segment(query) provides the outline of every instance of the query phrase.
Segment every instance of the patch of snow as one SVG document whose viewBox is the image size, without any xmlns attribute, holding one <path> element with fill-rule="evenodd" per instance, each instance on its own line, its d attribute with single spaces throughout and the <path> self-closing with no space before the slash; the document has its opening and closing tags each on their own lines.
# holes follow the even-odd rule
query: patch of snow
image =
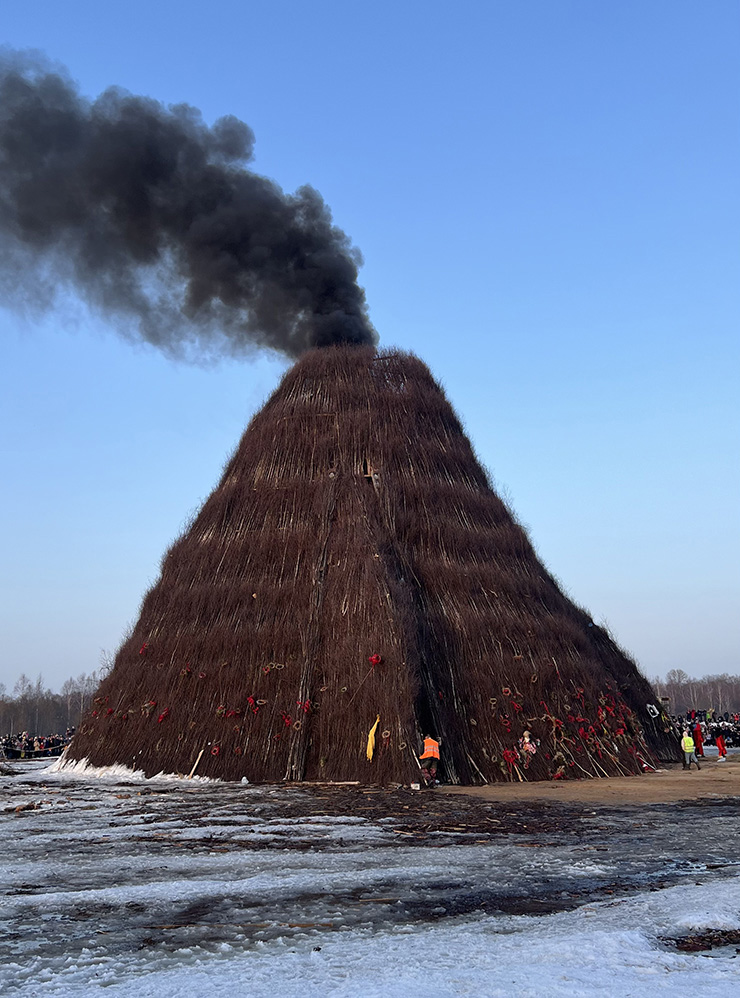
<svg viewBox="0 0 740 998">
<path fill-rule="evenodd" d="M 109 959 L 103 952 L 84 954 L 84 966 L 66 963 L 52 971 L 31 965 L 17 995 L 38 995 L 41 982 L 45 997 L 92 998 L 103 985 L 114 998 L 177 998 L 206 995 L 210 998 L 233 998 L 234 994 L 260 998 L 282 993 L 313 998 L 455 998 L 589 998 L 631 994 L 667 998 L 694 990 L 705 998 L 719 998 L 732 992 L 738 981 L 738 961 L 729 956 L 713 958 L 671 951 L 658 945 L 658 937 L 685 930 L 740 926 L 740 878 L 709 886 L 676 888 L 541 918 L 465 918 L 445 924 L 419 924 L 381 932 L 363 928 L 303 938 L 277 938 L 246 952 L 224 942 L 208 953 L 195 947 L 143 952 L 134 960 Z"/>
<path fill-rule="evenodd" d="M 694 988 L 705 998 L 731 995 L 740 977 L 740 958 L 731 951 L 681 953 L 662 945 L 660 938 L 740 927 L 740 850 L 736 834 L 736 809 L 717 805 L 698 836 L 695 825 L 678 808 L 613 809 L 581 814 L 578 835 L 549 841 L 526 835 L 499 834 L 480 844 L 442 834 L 415 845 L 394 833 L 400 818 L 317 815 L 287 818 L 280 809 L 302 795 L 297 789 L 162 778 L 152 781 L 131 770 L 91 772 L 89 767 L 55 771 L 46 761 L 19 766 L 19 775 L 0 776 L 0 832 L 4 845 L 0 900 L 0 993 L 21 998 L 100 998 L 102 986 L 112 998 L 272 998 L 276 993 L 311 998 L 606 998 L 630 995 L 670 998 Z M 534 916 L 509 912 L 539 910 L 534 902 L 541 897 L 570 910 Z M 588 902 L 608 890 L 632 890 L 631 896 Z"/>
<path fill-rule="evenodd" d="M 161 772 L 151 777 L 146 777 L 144 770 L 137 770 L 122 764 L 100 767 L 92 766 L 88 759 L 74 760 L 66 759 L 66 751 L 43 771 L 49 774 L 63 774 L 69 777 L 92 777 L 98 779 L 117 782 L 121 780 L 155 783 L 178 781 L 186 781 L 190 783 L 215 783 L 220 781 L 212 778 Z"/>
</svg>

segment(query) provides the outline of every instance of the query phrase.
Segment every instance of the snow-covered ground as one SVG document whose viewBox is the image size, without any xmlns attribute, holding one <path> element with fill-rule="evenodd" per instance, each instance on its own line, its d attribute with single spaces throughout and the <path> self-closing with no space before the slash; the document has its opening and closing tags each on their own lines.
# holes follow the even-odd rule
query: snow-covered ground
<svg viewBox="0 0 740 998">
<path fill-rule="evenodd" d="M 73 997 L 95 995 L 164 998 L 171 996 L 329 996 L 403 998 L 571 996 L 677 996 L 691 989 L 708 998 L 732 995 L 740 984 L 740 953 L 734 944 L 685 954 L 671 946 L 670 939 L 717 929 L 740 929 L 740 843 L 737 802 L 718 800 L 689 805 L 563 809 L 563 833 L 529 824 L 512 833 L 499 806 L 458 831 L 427 826 L 423 836 L 399 828 L 399 817 L 299 813 L 311 788 L 259 787 L 161 779 L 147 781 L 122 772 L 104 777 L 50 771 L 47 763 L 11 763 L 12 775 L 0 776 L 2 843 L 0 914 L 0 994 Z M 429 794 L 410 804 L 442 813 L 452 798 Z"/>
</svg>

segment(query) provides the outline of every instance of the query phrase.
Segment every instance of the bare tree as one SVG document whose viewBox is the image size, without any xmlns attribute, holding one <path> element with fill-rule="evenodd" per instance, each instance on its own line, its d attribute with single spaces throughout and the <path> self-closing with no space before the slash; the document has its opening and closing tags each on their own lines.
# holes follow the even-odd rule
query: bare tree
<svg viewBox="0 0 740 998">
<path fill-rule="evenodd" d="M 33 692 L 33 685 L 28 677 L 25 673 L 21 673 L 13 688 L 13 694 L 15 698 L 20 700 L 25 699 L 30 699 Z"/>
<path fill-rule="evenodd" d="M 93 674 L 97 676 L 97 681 L 100 682 L 109 675 L 113 668 L 116 654 L 104 648 L 100 650 L 99 661 L 99 667 Z"/>
<path fill-rule="evenodd" d="M 76 681 L 72 678 L 68 678 L 63 684 L 61 690 L 61 694 L 66 703 L 66 728 L 69 729 L 71 727 L 72 707 L 73 700 L 77 691 Z"/>
<path fill-rule="evenodd" d="M 669 685 L 683 685 L 690 681 L 690 678 L 687 673 L 680 669 L 673 669 L 668 671 L 666 678 L 666 683 Z"/>
</svg>

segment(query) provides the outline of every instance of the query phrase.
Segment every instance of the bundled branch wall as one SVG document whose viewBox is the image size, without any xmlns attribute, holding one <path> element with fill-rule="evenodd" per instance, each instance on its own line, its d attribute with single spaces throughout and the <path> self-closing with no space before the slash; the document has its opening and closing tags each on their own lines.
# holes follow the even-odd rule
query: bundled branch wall
<svg viewBox="0 0 740 998">
<path fill-rule="evenodd" d="M 143 601 L 140 617 L 72 745 L 72 755 L 99 765 L 122 762 L 150 773 L 169 771 L 256 781 L 317 779 L 407 783 L 419 777 L 418 748 L 424 729 L 443 738 L 443 775 L 456 783 L 639 773 L 653 757 L 679 758 L 665 719 L 647 709 L 656 701 L 649 684 L 603 629 L 566 597 L 539 561 L 525 533 L 491 487 L 449 403 L 423 363 L 407 353 L 376 354 L 372 348 L 344 347 L 312 351 L 295 365 L 248 427 L 220 482 L 193 524 L 164 557 L 160 579 Z M 366 754 L 369 731 L 379 717 L 372 760 Z M 522 748 L 526 729 L 537 752 Z"/>
</svg>

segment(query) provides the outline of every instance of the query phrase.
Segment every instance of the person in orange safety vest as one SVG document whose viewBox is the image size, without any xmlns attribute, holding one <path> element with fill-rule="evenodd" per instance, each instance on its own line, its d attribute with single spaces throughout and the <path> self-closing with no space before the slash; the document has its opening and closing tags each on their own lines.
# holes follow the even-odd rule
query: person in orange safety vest
<svg viewBox="0 0 740 998">
<path fill-rule="evenodd" d="M 423 753 L 420 757 L 420 761 L 422 765 L 422 775 L 427 785 L 434 785 L 436 782 L 436 776 L 440 755 L 439 749 L 441 742 L 428 734 L 424 735 L 424 749 Z"/>
</svg>

